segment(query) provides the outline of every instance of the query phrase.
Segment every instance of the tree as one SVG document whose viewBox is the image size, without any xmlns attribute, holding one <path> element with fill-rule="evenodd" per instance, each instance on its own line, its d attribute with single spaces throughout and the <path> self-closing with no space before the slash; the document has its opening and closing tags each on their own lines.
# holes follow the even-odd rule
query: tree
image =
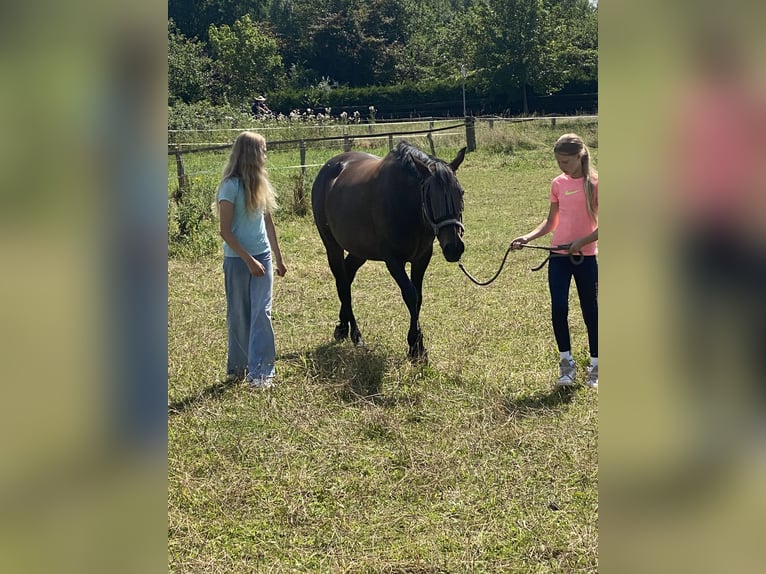
<svg viewBox="0 0 766 574">
<path fill-rule="evenodd" d="M 310 47 L 306 58 L 319 77 L 331 77 L 335 81 L 353 86 L 390 83 L 396 81 L 396 63 L 410 37 L 409 8 L 405 0 L 331 0 L 328 11 L 316 18 L 309 25 L 308 43 Z"/>
<path fill-rule="evenodd" d="M 597 3 L 592 0 L 560 0 L 550 6 L 554 22 L 566 22 L 566 30 L 560 26 L 555 30 L 551 32 L 551 36 L 556 38 L 556 69 L 559 70 L 565 82 L 588 81 L 596 80 L 598 75 L 598 12 Z"/>
<path fill-rule="evenodd" d="M 208 0 L 168 0 L 168 17 L 174 20 L 178 29 L 188 37 L 196 37 L 206 42 L 210 25 L 218 26 L 224 24 L 232 25 L 239 18 L 245 15 L 250 15 L 254 21 L 259 21 L 265 18 L 270 4 L 273 0 Z"/>
<path fill-rule="evenodd" d="M 168 95 L 169 103 L 179 100 L 190 103 L 206 99 L 210 95 L 209 91 L 212 81 L 212 60 L 205 54 L 204 45 L 196 39 L 189 39 L 177 30 L 173 21 L 168 20 Z"/>
<path fill-rule="evenodd" d="M 527 96 L 530 88 L 539 93 L 551 93 L 560 89 L 571 79 L 589 73 L 595 73 L 597 58 L 597 28 L 592 28 L 597 19 L 597 9 L 586 0 L 485 0 L 477 6 L 477 14 L 483 31 L 477 42 L 476 64 L 483 69 L 485 85 L 509 91 L 517 91 L 521 97 L 524 114 L 528 112 Z"/>
<path fill-rule="evenodd" d="M 211 25 L 208 32 L 210 46 L 215 59 L 219 76 L 218 80 L 228 100 L 234 102 L 246 102 L 255 96 L 279 88 L 283 84 L 285 75 L 283 64 L 275 38 L 252 21 L 251 17 L 247 15 L 236 20 L 231 27 L 225 24 L 219 26 Z"/>
</svg>

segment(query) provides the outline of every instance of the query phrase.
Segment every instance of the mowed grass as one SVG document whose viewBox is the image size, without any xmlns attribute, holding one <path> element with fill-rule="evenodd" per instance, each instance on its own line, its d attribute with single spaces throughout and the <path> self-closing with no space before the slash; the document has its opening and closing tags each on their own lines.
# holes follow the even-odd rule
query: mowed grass
<svg viewBox="0 0 766 574">
<path fill-rule="evenodd" d="M 558 356 L 551 329 L 545 271 L 530 271 L 545 255 L 529 249 L 511 253 L 500 277 L 488 287 L 476 287 L 436 249 L 425 280 L 421 322 L 429 355 L 428 365 L 411 365 L 406 358 L 408 315 L 397 286 L 381 262 L 366 262 L 353 285 L 355 311 L 367 348 L 331 340 L 339 306 L 332 276 L 310 215 L 301 218 L 284 212 L 275 218 L 289 273 L 275 280 L 273 317 L 278 347 L 278 385 L 267 393 L 222 383 L 226 351 L 225 306 L 220 255 L 170 259 L 168 263 L 169 301 L 168 549 L 171 572 L 368 572 L 373 573 L 596 572 L 598 508 L 597 393 L 581 386 L 569 391 L 554 390 Z M 505 154 L 484 150 L 469 154 L 457 174 L 465 189 L 465 267 L 479 279 L 488 279 L 499 266 L 510 239 L 534 227 L 547 213 L 549 182 L 558 173 L 550 150 L 562 126 L 517 137 L 511 145 L 479 138 L 479 147 L 506 146 Z M 588 359 L 587 340 L 573 287 L 570 302 L 570 321 L 575 355 L 581 374 Z M 596 126 L 575 129 L 597 146 Z M 450 161 L 459 147 L 436 148 L 439 156 Z"/>
</svg>

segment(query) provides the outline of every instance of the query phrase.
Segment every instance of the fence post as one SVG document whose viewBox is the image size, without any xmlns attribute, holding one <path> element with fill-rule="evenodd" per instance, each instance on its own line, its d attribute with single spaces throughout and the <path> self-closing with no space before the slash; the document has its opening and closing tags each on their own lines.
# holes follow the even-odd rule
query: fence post
<svg viewBox="0 0 766 574">
<path fill-rule="evenodd" d="M 343 144 L 344 152 L 348 152 L 351 151 L 351 142 L 349 137 L 348 134 L 344 134 L 344 142 Z"/>
<path fill-rule="evenodd" d="M 476 150 L 475 122 L 475 117 L 471 116 L 465 117 L 466 135 L 467 151 L 472 152 Z"/>
<path fill-rule="evenodd" d="M 175 154 L 177 168 L 178 188 L 175 201 L 181 202 L 183 193 L 188 191 L 189 187 L 189 179 L 185 172 L 180 146 L 176 143 L 175 148 Z"/>
<path fill-rule="evenodd" d="M 556 126 L 556 117 L 552 117 L 551 120 L 551 126 L 552 128 Z"/>
<path fill-rule="evenodd" d="M 489 128 L 490 130 L 494 129 L 494 119 L 492 118 L 490 118 L 488 122 Z"/>
<path fill-rule="evenodd" d="M 390 152 L 393 148 L 393 135 L 391 134 L 388 135 L 388 140 L 389 150 Z"/>
<path fill-rule="evenodd" d="M 431 154 L 432 156 L 436 156 L 436 155 L 433 138 L 432 133 L 429 131 L 426 136 L 430 146 Z"/>
</svg>

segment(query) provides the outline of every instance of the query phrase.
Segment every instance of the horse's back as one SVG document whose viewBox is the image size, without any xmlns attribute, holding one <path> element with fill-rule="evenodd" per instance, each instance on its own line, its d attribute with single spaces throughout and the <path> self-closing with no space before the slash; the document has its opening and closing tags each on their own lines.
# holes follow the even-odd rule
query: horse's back
<svg viewBox="0 0 766 574">
<path fill-rule="evenodd" d="M 420 201 L 419 190 L 416 179 L 404 169 L 400 163 L 389 157 L 382 158 L 361 152 L 346 152 L 333 157 L 320 170 L 312 189 L 312 204 L 316 225 L 326 246 L 336 245 L 361 258 L 375 260 L 386 260 L 392 258 L 408 258 L 422 249 Z"/>
<path fill-rule="evenodd" d="M 363 174 L 371 174 L 374 166 L 380 162 L 380 158 L 370 154 L 352 151 L 339 154 L 327 161 L 320 170 L 314 182 L 312 189 L 312 206 L 315 216 L 324 212 L 327 193 L 332 189 L 338 179 L 348 180 Z M 352 165 L 355 169 L 349 169 Z M 361 165 L 365 169 L 359 169 Z"/>
<path fill-rule="evenodd" d="M 377 175 L 377 170 L 381 161 L 379 157 L 366 153 L 353 151 L 339 154 L 328 160 L 320 170 L 312 188 L 312 206 L 315 222 L 325 243 L 329 240 L 338 242 L 345 250 L 354 250 L 353 235 L 358 235 L 361 230 L 370 226 L 373 213 L 370 202 L 374 200 L 371 184 Z"/>
</svg>

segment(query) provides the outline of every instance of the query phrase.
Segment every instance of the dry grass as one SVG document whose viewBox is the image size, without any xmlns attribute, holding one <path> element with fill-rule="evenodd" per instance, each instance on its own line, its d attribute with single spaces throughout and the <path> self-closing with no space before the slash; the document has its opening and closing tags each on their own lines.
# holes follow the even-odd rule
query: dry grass
<svg viewBox="0 0 766 574">
<path fill-rule="evenodd" d="M 367 345 L 365 350 L 331 342 L 338 306 L 334 284 L 310 217 L 277 219 L 282 247 L 290 272 L 275 284 L 274 320 L 279 353 L 277 388 L 265 393 L 218 382 L 224 370 L 226 341 L 221 263 L 218 256 L 169 260 L 169 568 L 175 573 L 300 572 L 457 573 L 470 572 L 597 572 L 597 394 L 581 387 L 568 391 L 553 390 L 557 355 L 551 332 L 545 274 L 529 272 L 540 255 L 524 251 L 512 254 L 502 274 L 489 288 L 476 287 L 438 253 L 426 274 L 422 322 L 430 363 L 415 367 L 406 360 L 406 309 L 383 264 L 369 261 L 360 271 L 353 288 L 355 311 Z M 544 141 L 536 149 L 501 155 L 479 152 L 468 156 L 458 175 L 466 190 L 466 267 L 481 279 L 490 276 L 498 266 L 510 238 L 532 228 L 546 213 L 549 180 L 556 174 L 549 148 L 559 131 L 535 135 Z M 570 319 L 577 362 L 583 367 L 587 358 L 586 337 L 574 294 Z M 456 148 L 439 154 L 451 158 Z"/>
</svg>

